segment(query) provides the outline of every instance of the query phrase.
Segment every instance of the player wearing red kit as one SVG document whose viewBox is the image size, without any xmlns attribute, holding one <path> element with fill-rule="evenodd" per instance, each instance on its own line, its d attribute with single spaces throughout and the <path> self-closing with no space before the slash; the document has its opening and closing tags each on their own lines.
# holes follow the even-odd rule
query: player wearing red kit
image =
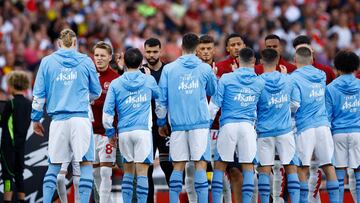
<svg viewBox="0 0 360 203">
<path fill-rule="evenodd" d="M 281 67 L 285 67 L 286 68 L 288 73 L 290 73 L 296 70 L 296 66 L 292 64 L 287 62 L 283 57 L 281 57 L 282 50 L 281 41 L 280 37 L 274 34 L 270 34 L 265 37 L 265 47 L 268 48 L 275 49 L 280 57 L 277 63 L 276 70 L 280 72 L 281 72 Z M 259 64 L 255 66 L 255 73 L 259 75 L 263 73 L 264 71 L 264 69 L 263 64 Z"/>
<path fill-rule="evenodd" d="M 229 53 L 228 58 L 220 62 L 216 63 L 217 71 L 217 77 L 220 78 L 223 74 L 233 72 L 233 68 L 239 67 L 240 65 L 236 59 L 239 55 L 239 51 L 246 46 L 240 35 L 236 33 L 231 33 L 225 40 L 226 52 Z M 235 202 L 241 202 L 241 194 L 242 176 L 240 171 L 240 167 L 235 158 L 235 162 L 228 164 L 228 173 L 230 177 L 232 191 L 233 191 Z M 217 114 L 212 126 L 211 129 L 219 129 L 219 124 L 220 110 Z"/>
<path fill-rule="evenodd" d="M 321 70 L 325 72 L 326 76 L 326 84 L 328 84 L 332 82 L 336 77 L 336 76 L 332 68 L 326 65 L 317 63 L 315 57 L 313 59 L 313 63 L 312 65 L 316 68 Z M 299 35 L 301 36 L 296 37 L 293 42 L 293 46 L 295 49 L 300 45 L 306 44 L 310 46 L 311 46 L 311 42 L 310 38 L 304 35 Z M 314 57 L 314 54 L 313 55 Z"/>
<path fill-rule="evenodd" d="M 116 157 L 116 151 L 114 147 L 110 144 L 108 139 L 105 135 L 105 130 L 102 124 L 102 117 L 103 107 L 107 91 L 112 80 L 116 79 L 119 75 L 109 67 L 109 63 L 112 57 L 112 49 L 110 45 L 104 42 L 100 41 L 95 45 L 93 49 L 94 55 L 94 59 L 102 89 L 102 92 L 100 98 L 94 101 L 95 102 L 91 105 L 94 117 L 93 126 L 95 146 L 95 161 L 93 166 L 94 168 L 94 180 L 96 189 L 99 193 L 100 201 L 102 203 L 111 202 L 110 195 L 111 197 L 111 188 L 112 184 L 111 179 L 112 171 L 112 167 Z"/>
</svg>

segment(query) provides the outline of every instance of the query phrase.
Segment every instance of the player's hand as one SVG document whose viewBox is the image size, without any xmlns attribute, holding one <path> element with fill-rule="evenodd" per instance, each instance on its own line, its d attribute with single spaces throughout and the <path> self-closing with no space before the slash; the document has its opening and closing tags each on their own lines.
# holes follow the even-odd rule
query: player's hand
<svg viewBox="0 0 360 203">
<path fill-rule="evenodd" d="M 215 75 L 217 75 L 218 69 L 216 66 L 215 62 L 213 62 L 212 65 L 212 69 Z"/>
<path fill-rule="evenodd" d="M 124 53 L 122 52 L 120 53 L 116 53 L 115 55 L 116 63 L 121 71 L 122 70 L 123 70 L 125 65 L 124 58 Z"/>
<path fill-rule="evenodd" d="M 109 138 L 109 144 L 113 146 L 115 149 L 117 142 L 117 136 L 113 136 L 112 138 Z"/>
<path fill-rule="evenodd" d="M 45 133 L 43 126 L 41 122 L 33 122 L 33 130 L 35 133 L 36 134 L 42 137 L 44 136 L 44 131 Z"/>
<path fill-rule="evenodd" d="M 158 131 L 160 136 L 163 137 L 167 137 L 169 134 L 169 130 L 167 125 L 166 125 L 162 127 L 159 127 Z"/>
<path fill-rule="evenodd" d="M 150 75 L 151 75 L 151 72 L 149 68 L 147 67 L 143 67 L 145 74 Z"/>
<path fill-rule="evenodd" d="M 235 63 L 231 63 L 231 68 L 233 72 L 237 69 L 238 69 L 237 64 Z"/>
<path fill-rule="evenodd" d="M 280 69 L 280 72 L 283 74 L 287 74 L 287 68 L 283 65 L 279 65 Z"/>
</svg>

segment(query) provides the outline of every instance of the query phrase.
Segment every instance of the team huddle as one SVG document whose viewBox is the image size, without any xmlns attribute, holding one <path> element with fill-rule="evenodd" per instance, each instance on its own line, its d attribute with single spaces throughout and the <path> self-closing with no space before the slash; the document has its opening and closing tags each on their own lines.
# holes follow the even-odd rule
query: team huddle
<svg viewBox="0 0 360 203">
<path fill-rule="evenodd" d="M 256 59 L 254 50 L 246 47 L 240 35 L 232 34 L 226 38 L 225 45 L 230 57 L 218 63 L 214 62 L 214 39 L 207 35 L 199 37 L 191 32 L 182 37 L 182 56 L 167 65 L 160 61 L 161 42 L 153 37 L 144 42 L 144 56 L 138 48 L 130 48 L 115 61 L 125 71 L 121 76 L 108 66 L 113 56 L 111 45 L 99 41 L 93 48 L 94 60 L 76 50 L 77 39 L 73 30 L 65 29 L 59 34 L 59 50 L 43 58 L 35 81 L 32 118 L 35 133 L 43 136 L 44 132 L 41 122 L 44 106 L 48 115 L 52 118 L 49 133 L 49 166 L 43 181 L 43 202 L 50 203 L 56 188 L 62 202 L 67 202 L 64 180 L 68 165 L 72 163 L 76 202 L 89 202 L 94 182 L 101 203 L 111 201 L 111 182 L 112 168 L 116 158 L 115 152 L 118 145 L 122 158 L 124 171 L 122 183 L 122 195 L 124 203 L 131 203 L 135 195 L 138 202 L 153 202 L 154 185 L 152 181 L 152 165 L 155 152 L 159 150 L 161 168 L 164 172 L 169 187 L 170 203 L 178 203 L 186 170 L 186 188 L 190 202 L 209 203 L 208 167 L 212 168 L 211 193 L 213 203 L 231 202 L 231 190 L 236 202 L 250 203 L 258 192 L 262 203 L 270 202 L 272 188 L 271 173 L 277 156 L 286 173 L 287 192 L 291 202 L 309 202 L 309 168 L 314 158 L 325 174 L 330 202 L 343 202 L 346 168 L 355 169 L 357 203 L 360 200 L 360 82 L 355 75 L 359 66 L 359 57 L 353 52 L 345 50 L 337 52 L 334 63 L 338 78 L 329 67 L 316 65 L 313 50 L 307 37 L 300 36 L 294 40 L 295 56 L 293 66 L 281 57 L 280 37 L 269 34 L 265 39 L 266 48 L 260 51 L 261 60 L 259 65 L 255 65 Z M 144 57 L 148 64 L 142 65 Z"/>
</svg>

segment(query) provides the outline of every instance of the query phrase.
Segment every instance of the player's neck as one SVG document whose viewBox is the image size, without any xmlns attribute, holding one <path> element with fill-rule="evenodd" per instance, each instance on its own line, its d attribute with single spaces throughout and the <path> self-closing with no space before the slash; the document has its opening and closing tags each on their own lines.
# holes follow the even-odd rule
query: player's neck
<svg viewBox="0 0 360 203">
<path fill-rule="evenodd" d="M 160 60 L 154 65 L 150 65 L 149 63 L 147 64 L 150 69 L 154 71 L 158 71 L 162 66 L 162 62 Z"/>
<path fill-rule="evenodd" d="M 195 54 L 195 52 L 188 51 L 182 50 L 182 55 L 188 55 Z"/>
<path fill-rule="evenodd" d="M 272 66 L 268 67 L 264 66 L 264 73 L 267 73 L 276 71 L 276 66 Z"/>
<path fill-rule="evenodd" d="M 129 68 L 128 67 L 127 72 L 134 72 L 138 71 L 138 68 Z"/>
<path fill-rule="evenodd" d="M 14 96 L 18 95 L 23 96 L 25 96 L 25 91 L 23 91 L 13 90 L 12 95 Z"/>
</svg>

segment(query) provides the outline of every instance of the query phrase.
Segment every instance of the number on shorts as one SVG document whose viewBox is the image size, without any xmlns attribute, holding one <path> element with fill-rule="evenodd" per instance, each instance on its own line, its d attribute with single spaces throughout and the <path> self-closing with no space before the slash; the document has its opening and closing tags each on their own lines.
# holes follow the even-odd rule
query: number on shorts
<svg viewBox="0 0 360 203">
<path fill-rule="evenodd" d="M 112 154 L 112 152 L 113 150 L 111 145 L 109 144 L 107 144 L 106 147 L 106 154 Z"/>
<path fill-rule="evenodd" d="M 212 140 L 217 140 L 218 136 L 218 133 L 216 131 L 211 133 L 212 135 Z"/>
</svg>

